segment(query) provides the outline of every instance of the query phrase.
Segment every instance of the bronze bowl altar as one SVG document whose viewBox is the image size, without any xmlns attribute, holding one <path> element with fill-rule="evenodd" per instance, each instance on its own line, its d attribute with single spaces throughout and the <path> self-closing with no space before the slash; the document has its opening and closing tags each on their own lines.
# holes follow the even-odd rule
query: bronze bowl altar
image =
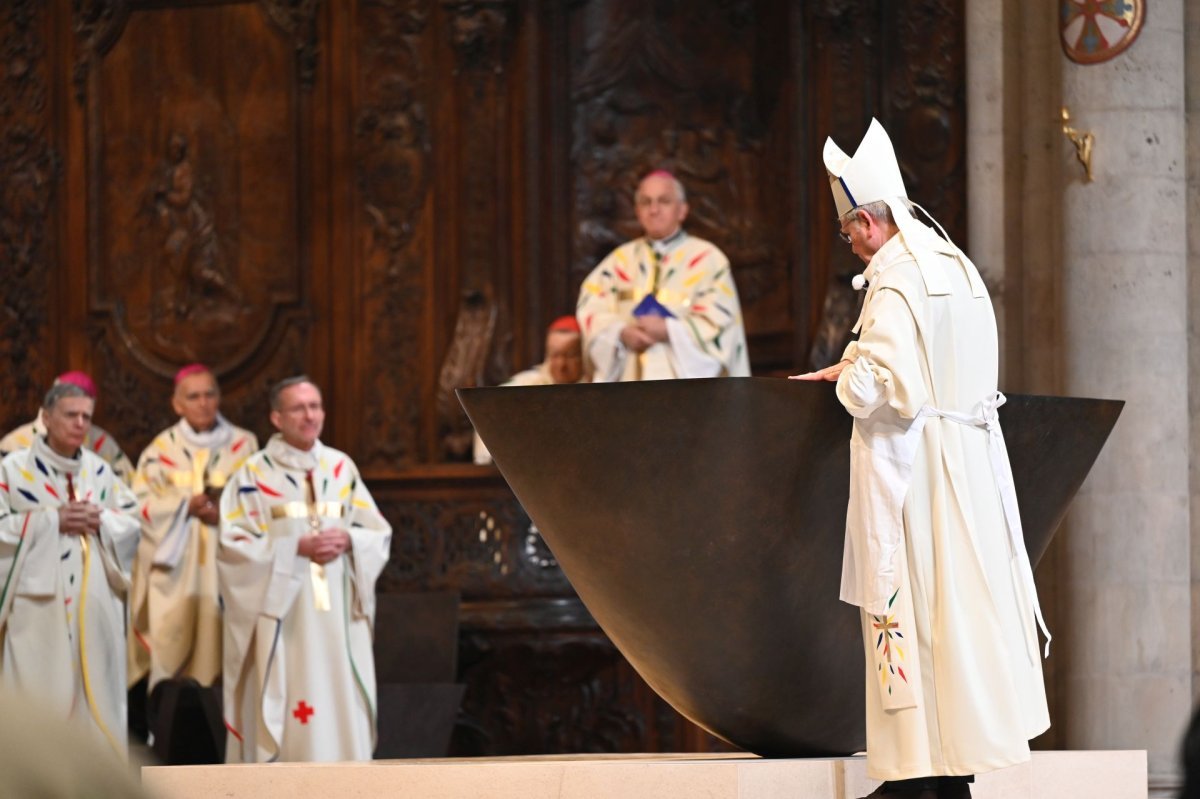
<svg viewBox="0 0 1200 799">
<path fill-rule="evenodd" d="M 832 385 L 761 377 L 631 383 L 462 389 L 459 398 L 499 468 L 595 620 L 647 683 L 685 717 L 737 747 L 765 756 L 824 756 L 848 754 L 865 748 L 863 654 L 857 610 L 838 600 L 849 470 L 850 418 L 835 398 Z M 1119 401 L 1015 395 L 1000 409 L 1031 559 L 1036 564 L 1106 440 L 1124 404 Z"/>
</svg>

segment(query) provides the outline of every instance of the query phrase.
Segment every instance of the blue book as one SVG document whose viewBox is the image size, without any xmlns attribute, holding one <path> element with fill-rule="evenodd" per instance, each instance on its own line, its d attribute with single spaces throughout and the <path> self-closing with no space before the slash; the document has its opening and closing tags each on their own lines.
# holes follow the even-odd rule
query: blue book
<svg viewBox="0 0 1200 799">
<path fill-rule="evenodd" d="M 658 301 L 654 295 L 649 294 L 644 297 L 632 311 L 633 317 L 638 317 L 648 315 L 654 315 L 665 318 L 668 317 L 675 318 L 675 315 Z"/>
</svg>

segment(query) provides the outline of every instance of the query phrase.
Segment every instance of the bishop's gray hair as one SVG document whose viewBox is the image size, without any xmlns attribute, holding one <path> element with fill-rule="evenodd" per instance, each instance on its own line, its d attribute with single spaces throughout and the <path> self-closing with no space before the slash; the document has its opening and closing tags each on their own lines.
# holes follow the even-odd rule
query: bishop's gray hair
<svg viewBox="0 0 1200 799">
<path fill-rule="evenodd" d="M 73 383 L 57 383 L 50 388 L 45 395 L 42 406 L 47 411 L 52 410 L 60 399 L 70 397 L 84 397 L 89 399 L 93 399 L 90 394 L 81 387 Z"/>
<path fill-rule="evenodd" d="M 895 220 L 890 208 L 884 200 L 878 200 L 857 206 L 842 216 L 839 221 L 848 221 L 859 211 L 865 211 L 880 223 L 894 225 L 896 224 Z M 915 211 L 910 201 L 906 199 L 901 199 L 904 205 L 915 218 Z"/>
</svg>

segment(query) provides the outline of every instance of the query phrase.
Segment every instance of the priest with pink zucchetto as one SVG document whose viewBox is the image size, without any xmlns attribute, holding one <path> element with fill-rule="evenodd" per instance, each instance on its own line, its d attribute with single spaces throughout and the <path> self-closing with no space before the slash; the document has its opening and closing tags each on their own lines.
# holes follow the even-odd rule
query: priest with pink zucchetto
<svg viewBox="0 0 1200 799">
<path fill-rule="evenodd" d="M 211 687 L 222 673 L 222 624 L 217 585 L 216 552 L 218 536 L 220 492 L 231 475 L 259 448 L 255 434 L 230 423 L 220 412 L 220 391 L 213 371 L 200 363 L 182 367 L 175 375 L 172 408 L 179 418 L 175 424 L 160 433 L 140 455 L 133 485 L 138 500 L 142 534 L 134 571 L 130 606 L 129 669 L 130 686 L 147 676 L 151 707 L 156 706 L 154 691 L 165 680 L 194 680 L 200 687 Z"/>
<path fill-rule="evenodd" d="M 132 484 L 133 466 L 114 437 L 94 422 L 89 428 L 83 443 L 84 447 L 99 455 L 112 468 L 115 475 L 127 485 Z M 0 458 L 14 451 L 32 446 L 35 439 L 47 435 L 40 413 L 37 418 L 11 431 L 0 440 Z M 68 383 L 77 386 L 98 405 L 98 392 L 96 384 L 88 373 L 81 371 L 68 371 L 55 378 L 54 384 Z"/>
</svg>

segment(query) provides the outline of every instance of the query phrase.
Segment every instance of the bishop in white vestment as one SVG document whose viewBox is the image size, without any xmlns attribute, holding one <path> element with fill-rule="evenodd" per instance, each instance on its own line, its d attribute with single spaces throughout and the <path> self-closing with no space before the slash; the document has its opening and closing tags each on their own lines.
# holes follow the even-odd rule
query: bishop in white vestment
<svg viewBox="0 0 1200 799">
<path fill-rule="evenodd" d="M 46 434 L 35 439 L 30 447 L 8 454 L 0 464 L 0 680 L 9 688 L 31 697 L 81 726 L 122 757 L 126 754 L 126 669 L 125 634 L 130 571 L 139 536 L 135 497 L 104 460 L 83 446 L 95 401 L 72 383 L 57 383 L 47 394 L 41 418 Z"/>
<path fill-rule="evenodd" d="M 682 184 L 670 173 L 660 170 L 648 174 L 640 183 L 635 196 L 636 213 L 645 235 L 619 246 L 590 273 L 581 286 L 576 315 L 583 332 L 586 354 L 594 367 L 594 382 L 750 375 L 750 366 L 738 294 L 728 259 L 714 244 L 686 233 L 681 226 L 689 211 Z"/>
<path fill-rule="evenodd" d="M 191 678 L 202 686 L 211 686 L 221 675 L 222 618 L 218 595 L 216 559 L 220 493 L 230 476 L 259 448 L 254 434 L 230 423 L 219 412 L 220 392 L 210 369 L 195 363 L 177 372 L 172 404 L 180 420 L 159 434 L 140 456 L 133 487 L 139 502 L 143 533 L 133 574 L 129 681 L 131 685 L 149 674 L 149 693 L 164 679 Z"/>
<path fill-rule="evenodd" d="M 127 485 L 132 485 L 134 467 L 114 437 L 100 426 L 93 423 L 89 428 L 84 440 L 83 446 L 100 456 L 111 467 L 118 478 Z M 35 439 L 45 435 L 46 431 L 39 414 L 37 418 L 12 430 L 0 438 L 0 458 L 14 451 L 32 446 Z M 98 397 L 95 383 L 87 373 L 79 371 L 72 371 L 61 374 L 56 378 L 55 383 L 71 383 L 80 387 L 94 400 Z"/>
<path fill-rule="evenodd" d="M 837 397 L 855 419 L 851 441 L 851 482 L 840 598 L 861 608 L 866 660 L 867 774 L 885 781 L 872 797 L 966 797 L 970 776 L 1029 760 L 1028 741 L 1049 727 L 1037 632 L 1042 621 L 997 409 L 1005 400 L 997 390 L 998 339 L 989 293 L 974 264 L 948 239 L 913 217 L 891 142 L 875 120 L 852 159 L 827 140 L 825 156 L 843 237 L 868 267 L 854 284 L 867 290 L 856 334 L 839 364 L 801 378 L 837 380 Z"/>
</svg>

